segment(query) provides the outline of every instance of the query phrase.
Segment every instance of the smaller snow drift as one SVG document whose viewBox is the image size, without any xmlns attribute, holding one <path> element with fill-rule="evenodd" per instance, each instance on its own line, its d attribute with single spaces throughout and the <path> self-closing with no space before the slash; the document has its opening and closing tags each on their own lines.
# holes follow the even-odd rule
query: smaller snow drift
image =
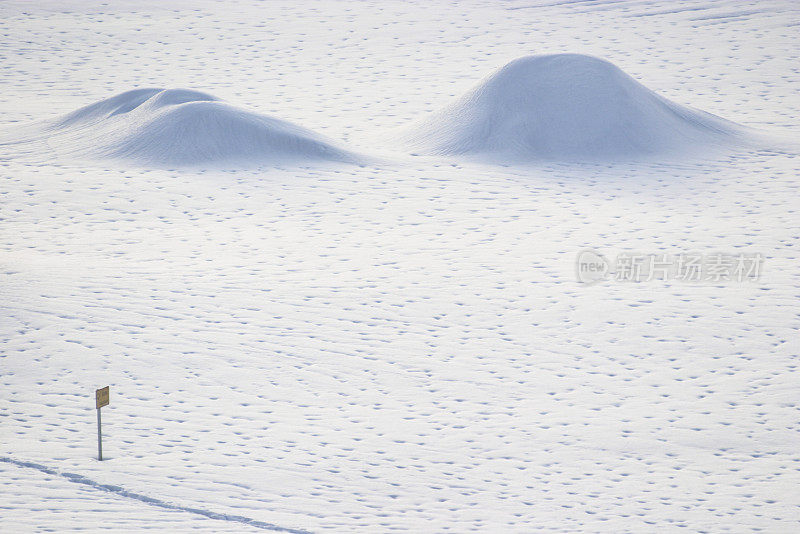
<svg viewBox="0 0 800 534">
<path fill-rule="evenodd" d="M 44 144 L 60 155 L 84 158 L 122 159 L 154 166 L 191 166 L 215 164 L 263 164 L 320 160 L 355 162 L 355 156 L 322 136 L 300 126 L 271 117 L 242 110 L 224 103 L 212 96 L 196 91 L 176 89 L 138 89 L 123 93 L 77 110 L 58 119 L 28 128 L 16 143 L 30 146 L 25 152 L 32 153 L 31 144 Z"/>
<path fill-rule="evenodd" d="M 402 131 L 402 140 L 420 153 L 459 155 L 488 155 L 500 160 L 624 160 L 663 154 L 701 152 L 730 144 L 740 137 L 741 127 L 711 114 L 681 106 L 657 95 L 605 60 L 579 54 L 530 55 L 513 61 L 486 78 L 468 93 L 450 105 Z"/>
</svg>

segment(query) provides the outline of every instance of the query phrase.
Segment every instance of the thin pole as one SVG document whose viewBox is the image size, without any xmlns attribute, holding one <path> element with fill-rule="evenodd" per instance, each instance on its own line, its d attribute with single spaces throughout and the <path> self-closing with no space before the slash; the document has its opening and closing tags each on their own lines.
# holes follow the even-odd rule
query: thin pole
<svg viewBox="0 0 800 534">
<path fill-rule="evenodd" d="M 97 407 L 97 416 L 98 438 L 98 460 L 101 461 L 103 460 L 102 455 L 102 448 L 101 425 L 101 409 Z"/>
</svg>

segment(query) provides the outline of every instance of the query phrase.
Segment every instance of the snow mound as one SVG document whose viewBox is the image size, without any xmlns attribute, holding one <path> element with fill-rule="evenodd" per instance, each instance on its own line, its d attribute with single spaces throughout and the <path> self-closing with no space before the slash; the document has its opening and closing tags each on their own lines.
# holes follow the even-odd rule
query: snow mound
<svg viewBox="0 0 800 534">
<path fill-rule="evenodd" d="M 440 154 L 491 155 L 496 159 L 614 160 L 681 152 L 695 152 L 728 145 L 741 137 L 742 127 L 705 112 L 684 107 L 659 96 L 605 60 L 580 54 L 529 55 L 513 61 L 492 74 L 458 100 L 403 131 L 402 140 L 421 153 Z"/>
<path fill-rule="evenodd" d="M 29 135 L 23 141 L 45 141 L 47 146 L 59 154 L 67 156 L 132 160 L 147 165 L 191 166 L 215 164 L 261 164 L 323 160 L 355 162 L 356 156 L 322 136 L 292 123 L 236 108 L 202 92 L 179 89 L 136 89 L 76 110 L 37 129 L 37 135 Z"/>
</svg>

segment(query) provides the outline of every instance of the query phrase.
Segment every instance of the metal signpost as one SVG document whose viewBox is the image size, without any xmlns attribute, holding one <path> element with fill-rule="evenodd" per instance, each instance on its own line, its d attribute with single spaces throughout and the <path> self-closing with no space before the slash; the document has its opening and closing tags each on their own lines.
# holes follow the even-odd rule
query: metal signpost
<svg viewBox="0 0 800 534">
<path fill-rule="evenodd" d="M 109 386 L 96 390 L 97 427 L 98 433 L 98 460 L 102 462 L 102 445 L 101 422 L 101 407 L 109 405 L 110 390 Z"/>
</svg>

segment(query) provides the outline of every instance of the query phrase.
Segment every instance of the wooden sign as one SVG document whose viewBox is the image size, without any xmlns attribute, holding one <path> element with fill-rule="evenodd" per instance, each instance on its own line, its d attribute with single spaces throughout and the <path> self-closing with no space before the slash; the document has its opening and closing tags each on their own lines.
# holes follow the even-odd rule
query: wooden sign
<svg viewBox="0 0 800 534">
<path fill-rule="evenodd" d="M 103 461 L 102 452 L 102 444 L 101 421 L 101 408 L 110 404 L 110 387 L 107 386 L 96 390 L 96 402 L 97 418 L 98 440 L 98 460 Z"/>
<path fill-rule="evenodd" d="M 96 408 L 99 409 L 104 406 L 109 405 L 110 401 L 110 387 L 106 385 L 106 387 L 96 390 Z"/>
</svg>

